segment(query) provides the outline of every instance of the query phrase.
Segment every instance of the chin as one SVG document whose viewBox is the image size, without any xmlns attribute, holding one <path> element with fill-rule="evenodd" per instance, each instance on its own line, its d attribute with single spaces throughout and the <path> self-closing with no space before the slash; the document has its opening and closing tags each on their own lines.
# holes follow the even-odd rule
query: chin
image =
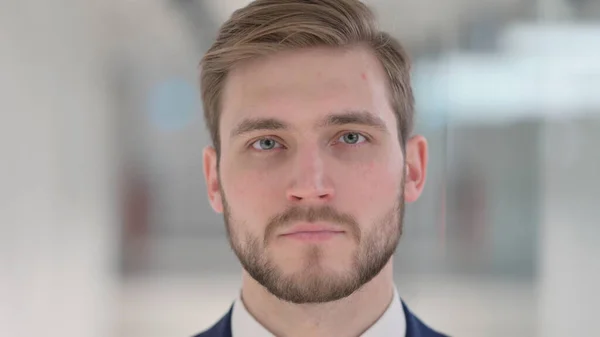
<svg viewBox="0 0 600 337">
<path fill-rule="evenodd" d="M 333 259 L 323 258 L 318 261 L 302 260 L 292 264 L 288 263 L 279 265 L 283 275 L 290 276 L 295 275 L 300 278 L 304 275 L 310 275 L 315 277 L 327 275 L 334 277 L 337 275 L 345 275 L 351 272 L 352 263 L 347 259 Z"/>
</svg>

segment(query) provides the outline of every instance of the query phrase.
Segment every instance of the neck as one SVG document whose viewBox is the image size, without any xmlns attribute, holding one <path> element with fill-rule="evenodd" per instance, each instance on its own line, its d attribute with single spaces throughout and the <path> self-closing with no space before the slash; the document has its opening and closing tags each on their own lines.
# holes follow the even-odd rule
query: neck
<svg viewBox="0 0 600 337">
<path fill-rule="evenodd" d="M 351 295 L 338 301 L 316 304 L 295 304 L 283 301 L 275 297 L 244 271 L 242 282 L 242 299 L 246 308 L 255 319 L 268 330 L 278 336 L 316 336 L 359 336 L 378 320 L 386 310 L 392 300 L 393 294 L 393 272 L 392 258 L 377 276 Z"/>
</svg>

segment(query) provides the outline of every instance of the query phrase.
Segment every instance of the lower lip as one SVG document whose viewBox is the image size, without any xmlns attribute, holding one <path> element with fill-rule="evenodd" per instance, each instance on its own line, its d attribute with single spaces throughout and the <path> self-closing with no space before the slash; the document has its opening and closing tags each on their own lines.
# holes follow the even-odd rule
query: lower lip
<svg viewBox="0 0 600 337">
<path fill-rule="evenodd" d="M 324 241 L 329 240 L 335 237 L 343 234 L 343 232 L 329 231 L 314 231 L 312 232 L 299 232 L 288 234 L 283 235 L 283 237 L 297 240 L 302 241 Z"/>
</svg>

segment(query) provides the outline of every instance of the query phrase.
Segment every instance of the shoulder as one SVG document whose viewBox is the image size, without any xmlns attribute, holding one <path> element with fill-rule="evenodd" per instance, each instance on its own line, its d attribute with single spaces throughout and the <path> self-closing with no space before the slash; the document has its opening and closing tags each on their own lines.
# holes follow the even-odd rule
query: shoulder
<svg viewBox="0 0 600 337">
<path fill-rule="evenodd" d="M 421 321 L 417 316 L 412 313 L 403 301 L 401 301 L 406 319 L 406 337 L 449 337 L 446 335 L 438 332 L 434 330 Z M 210 328 L 194 336 L 195 337 L 232 337 L 231 328 L 231 315 L 232 311 L 230 308 L 229 312 Z"/>
<path fill-rule="evenodd" d="M 402 300 L 402 303 L 406 319 L 406 328 L 407 326 L 406 335 L 408 337 L 449 337 L 446 335 L 438 332 L 434 330 L 421 321 L 417 316 L 412 313 Z"/>
<path fill-rule="evenodd" d="M 231 308 L 229 312 L 210 328 L 194 336 L 195 337 L 232 337 L 231 328 Z"/>
</svg>

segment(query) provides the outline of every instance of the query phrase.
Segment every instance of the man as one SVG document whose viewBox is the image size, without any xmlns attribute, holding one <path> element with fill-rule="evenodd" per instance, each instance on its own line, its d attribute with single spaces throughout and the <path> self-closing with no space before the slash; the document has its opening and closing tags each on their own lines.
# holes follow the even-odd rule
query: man
<svg viewBox="0 0 600 337">
<path fill-rule="evenodd" d="M 231 309 L 215 326 L 197 336 L 205 337 L 320 336 L 404 336 L 413 337 L 442 336 L 426 326 L 412 314 L 401 300 L 393 283 L 392 256 L 401 237 L 404 203 L 416 201 L 424 187 L 427 159 L 427 142 L 422 136 L 412 135 L 414 101 L 409 78 L 409 63 L 401 46 L 387 34 L 377 30 L 372 12 L 357 0 L 258 0 L 235 12 L 221 28 L 216 41 L 201 61 L 201 83 L 205 117 L 214 145 L 204 150 L 204 171 L 211 205 L 216 212 L 223 213 L 231 246 L 243 266 L 242 290 Z"/>
</svg>

